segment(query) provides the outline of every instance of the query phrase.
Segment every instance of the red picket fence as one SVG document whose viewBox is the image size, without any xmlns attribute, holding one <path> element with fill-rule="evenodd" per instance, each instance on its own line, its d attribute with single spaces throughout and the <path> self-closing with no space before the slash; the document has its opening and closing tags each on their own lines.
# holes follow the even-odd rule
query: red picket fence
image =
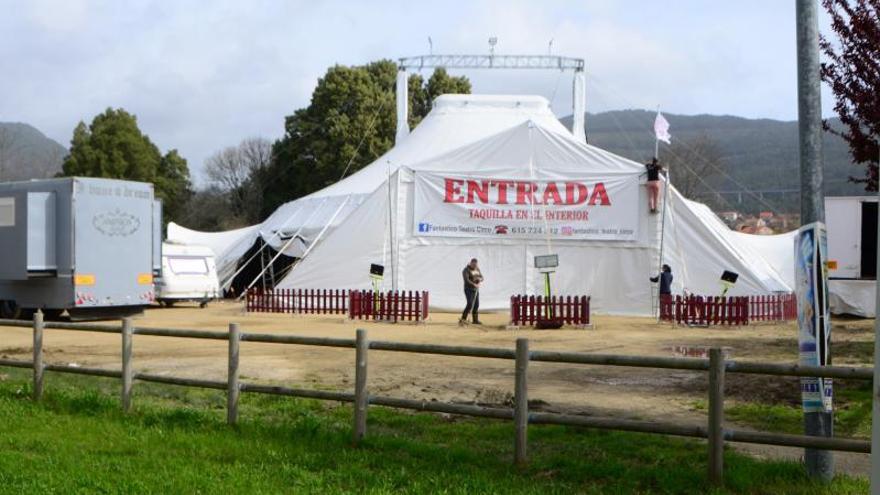
<svg viewBox="0 0 880 495">
<path fill-rule="evenodd" d="M 797 302 L 795 294 L 790 293 L 788 294 L 761 296 L 750 296 L 749 300 L 751 321 L 791 321 L 797 319 Z"/>
<path fill-rule="evenodd" d="M 554 319 L 562 320 L 564 324 L 581 326 L 590 325 L 590 296 L 552 296 L 548 298 L 540 296 L 513 295 L 510 302 L 511 325 L 517 326 L 534 325 L 539 320 L 551 319 L 551 313 Z"/>
<path fill-rule="evenodd" d="M 429 293 L 425 291 L 399 291 L 377 292 L 361 290 L 363 291 L 350 291 L 349 295 L 348 312 L 350 319 L 380 320 L 394 322 L 405 321 L 421 322 L 428 318 L 429 310 Z"/>
<path fill-rule="evenodd" d="M 688 325 L 745 325 L 759 321 L 768 322 L 789 321 L 797 318 L 796 297 L 792 294 L 779 294 L 781 295 L 724 297 L 716 296 L 699 296 L 695 295 L 681 296 L 661 295 L 660 300 L 660 319 Z"/>
<path fill-rule="evenodd" d="M 264 291 L 260 289 L 250 289 L 246 295 L 246 312 L 255 312 L 313 314 L 345 314 L 348 310 L 349 290 L 329 289 L 273 289 Z"/>
</svg>

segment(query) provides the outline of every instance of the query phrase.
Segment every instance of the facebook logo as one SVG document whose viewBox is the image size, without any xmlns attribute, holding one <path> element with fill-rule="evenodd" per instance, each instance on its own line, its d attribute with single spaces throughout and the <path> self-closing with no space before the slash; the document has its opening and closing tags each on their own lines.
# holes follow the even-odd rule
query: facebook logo
<svg viewBox="0 0 880 495">
<path fill-rule="evenodd" d="M 421 232 L 429 232 L 431 227 L 430 224 L 426 223 L 419 223 L 418 226 L 418 231 Z"/>
</svg>

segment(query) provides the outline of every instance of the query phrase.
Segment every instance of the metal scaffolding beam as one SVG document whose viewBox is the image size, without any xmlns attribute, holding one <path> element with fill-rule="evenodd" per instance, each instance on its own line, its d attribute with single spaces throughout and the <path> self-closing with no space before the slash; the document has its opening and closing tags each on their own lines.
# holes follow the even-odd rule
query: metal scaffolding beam
<svg viewBox="0 0 880 495">
<path fill-rule="evenodd" d="M 421 56 L 405 57 L 398 59 L 400 70 L 415 69 L 446 68 L 479 69 L 550 69 L 583 71 L 585 64 L 583 59 L 548 55 L 419 55 Z"/>
</svg>

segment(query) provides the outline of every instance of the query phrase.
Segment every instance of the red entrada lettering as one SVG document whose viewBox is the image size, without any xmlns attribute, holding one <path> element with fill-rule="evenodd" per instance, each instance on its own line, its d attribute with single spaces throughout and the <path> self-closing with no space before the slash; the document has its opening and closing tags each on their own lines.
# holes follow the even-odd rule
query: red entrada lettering
<svg viewBox="0 0 880 495">
<path fill-rule="evenodd" d="M 599 182 L 594 185 L 591 193 L 584 183 L 565 181 L 561 190 L 558 182 L 548 182 L 544 184 L 527 181 L 497 180 L 472 180 L 445 178 L 445 193 L 444 202 L 449 203 L 507 205 L 512 198 L 515 205 L 561 205 L 570 206 L 584 204 L 591 206 L 610 206 L 611 202 L 604 183 Z"/>
</svg>

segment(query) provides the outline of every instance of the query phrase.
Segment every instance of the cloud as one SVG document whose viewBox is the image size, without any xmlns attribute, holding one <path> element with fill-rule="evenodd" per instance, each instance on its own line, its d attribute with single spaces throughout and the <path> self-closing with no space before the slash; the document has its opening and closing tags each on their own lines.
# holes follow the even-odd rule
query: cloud
<svg viewBox="0 0 880 495">
<path fill-rule="evenodd" d="M 686 0 L 674 3 L 598 1 L 369 2 L 254 1 L 220 0 L 214 2 L 142 0 L 127 2 L 72 0 L 19 2 L 15 0 L 0 0 L 0 96 L 0 119 L 30 122 L 61 143 L 67 143 L 78 120 L 88 120 L 108 107 L 123 107 L 137 115 L 141 126 L 162 149 L 178 148 L 198 177 L 205 157 L 248 136 L 280 137 L 284 116 L 307 104 L 316 81 L 332 64 L 355 64 L 428 52 L 427 36 L 433 37 L 435 53 L 487 53 L 489 36 L 498 36 L 498 53 L 546 53 L 553 38 L 553 53 L 585 58 L 588 72 L 587 105 L 589 112 L 626 107 L 652 108 L 659 104 L 668 112 L 729 114 L 795 119 L 794 6 L 753 0 L 731 4 Z M 467 71 L 477 93 L 536 93 L 550 98 L 559 116 L 571 112 L 571 75 L 557 72 Z"/>
</svg>

